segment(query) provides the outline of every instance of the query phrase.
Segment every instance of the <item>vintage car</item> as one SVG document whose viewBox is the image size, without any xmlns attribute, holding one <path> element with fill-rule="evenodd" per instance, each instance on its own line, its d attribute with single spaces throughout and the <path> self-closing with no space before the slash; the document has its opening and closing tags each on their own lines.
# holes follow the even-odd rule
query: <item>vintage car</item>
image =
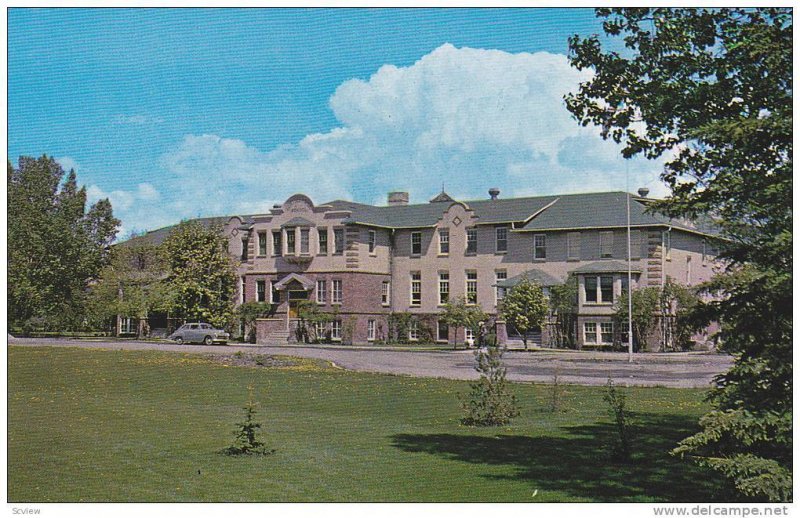
<svg viewBox="0 0 800 518">
<path fill-rule="evenodd" d="M 180 344 L 186 342 L 202 343 L 209 345 L 216 343 L 226 344 L 229 338 L 229 334 L 222 330 L 213 328 L 210 324 L 204 323 L 185 323 L 167 338 Z"/>
</svg>

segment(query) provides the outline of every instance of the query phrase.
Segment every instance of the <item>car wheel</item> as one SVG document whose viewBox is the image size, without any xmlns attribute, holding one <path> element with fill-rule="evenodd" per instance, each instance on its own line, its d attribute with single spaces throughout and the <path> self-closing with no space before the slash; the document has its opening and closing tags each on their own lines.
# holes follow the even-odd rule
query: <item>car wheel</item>
<svg viewBox="0 0 800 518">
<path fill-rule="evenodd" d="M 174 340 L 176 343 L 180 345 L 183 344 L 183 340 L 182 337 L 176 337 Z"/>
<path fill-rule="evenodd" d="M 213 343 L 213 341 L 211 337 L 210 336 L 206 336 L 204 340 L 204 343 L 207 345 L 212 345 Z"/>
</svg>

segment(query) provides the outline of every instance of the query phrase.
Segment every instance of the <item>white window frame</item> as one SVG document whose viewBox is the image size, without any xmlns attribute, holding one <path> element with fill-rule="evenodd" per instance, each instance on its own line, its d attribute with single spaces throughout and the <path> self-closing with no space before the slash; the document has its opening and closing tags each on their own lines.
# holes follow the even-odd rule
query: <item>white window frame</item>
<svg viewBox="0 0 800 518">
<path fill-rule="evenodd" d="M 136 333 L 135 327 L 133 321 L 134 319 L 131 317 L 120 317 L 120 321 L 119 334 L 132 334 Z"/>
<path fill-rule="evenodd" d="M 478 303 L 478 275 L 477 271 L 473 270 L 469 270 L 465 272 L 465 303 L 468 305 L 474 305 Z M 470 294 L 474 292 L 474 300 L 470 300 Z M 473 290 L 469 289 L 474 286 Z"/>
<path fill-rule="evenodd" d="M 375 340 L 376 332 L 376 321 L 373 319 L 368 319 L 367 324 L 367 341 L 373 341 Z"/>
<path fill-rule="evenodd" d="M 377 245 L 377 232 L 374 230 L 368 230 L 368 252 L 372 255 L 376 255 L 377 253 L 376 249 Z"/>
<path fill-rule="evenodd" d="M 600 258 L 613 258 L 614 236 L 614 231 L 599 231 L 599 254 Z"/>
<path fill-rule="evenodd" d="M 547 259 L 547 253 L 546 234 L 534 234 L 533 239 L 533 259 L 536 261 L 543 261 Z"/>
<path fill-rule="evenodd" d="M 331 304 L 343 304 L 343 287 L 342 280 L 338 279 L 333 279 L 331 285 Z"/>
<path fill-rule="evenodd" d="M 421 306 L 422 295 L 421 280 L 421 272 L 410 272 L 410 306 L 415 307 Z M 417 301 L 415 302 L 414 294 L 418 294 Z"/>
<path fill-rule="evenodd" d="M 411 319 L 409 322 L 408 337 L 409 341 L 419 341 L 419 322 L 415 319 Z"/>
<path fill-rule="evenodd" d="M 495 306 L 498 306 L 505 297 L 506 291 L 505 287 L 496 286 L 495 295 Z M 507 270 L 495 270 L 495 284 L 498 284 L 503 281 L 507 279 Z"/>
<path fill-rule="evenodd" d="M 258 243 L 258 257 L 266 257 L 268 252 L 267 231 L 260 231 L 257 233 Z"/>
<path fill-rule="evenodd" d="M 382 287 L 381 298 L 383 306 L 389 306 L 391 303 L 391 281 L 382 281 Z"/>
<path fill-rule="evenodd" d="M 501 254 L 507 253 L 508 249 L 508 227 L 504 226 L 495 227 L 495 252 Z M 504 236 L 501 240 L 500 234 L 503 232 Z M 504 244 L 502 248 L 499 246 L 502 241 Z"/>
<path fill-rule="evenodd" d="M 295 227 L 290 227 L 285 230 L 286 237 L 285 239 L 286 243 L 285 247 L 286 255 L 292 256 L 297 254 L 297 238 L 295 230 Z"/>
<path fill-rule="evenodd" d="M 584 344 L 598 344 L 597 327 L 598 329 L 597 322 L 584 322 L 583 327 L 583 332 Z M 591 325 L 591 331 L 588 329 Z M 589 338 L 591 335 L 591 341 Z"/>
<path fill-rule="evenodd" d="M 331 323 L 331 340 L 337 341 L 341 341 L 342 337 L 342 320 L 332 320 Z"/>
<path fill-rule="evenodd" d="M 465 327 L 465 342 L 474 344 L 475 342 L 475 336 L 474 332 L 471 328 L 467 327 Z"/>
<path fill-rule="evenodd" d="M 613 322 L 600 322 L 598 328 L 599 333 L 598 338 L 600 344 L 613 344 L 614 330 L 614 326 Z M 603 334 L 611 334 L 611 340 L 607 341 L 603 339 Z M 610 331 L 604 331 L 604 326 L 606 329 L 610 327 Z"/>
<path fill-rule="evenodd" d="M 323 305 L 327 303 L 327 279 L 318 279 L 316 282 L 316 300 L 317 304 Z"/>
<path fill-rule="evenodd" d="M 256 302 L 267 302 L 267 296 L 266 292 L 267 288 L 267 281 L 262 279 L 256 281 Z M 264 287 L 260 292 L 259 287 Z"/>
<path fill-rule="evenodd" d="M 663 239 L 664 257 L 666 261 L 671 261 L 671 230 L 667 230 L 662 232 Z"/>
<path fill-rule="evenodd" d="M 438 279 L 438 297 L 439 305 L 443 305 L 449 302 L 450 286 L 449 272 L 439 272 Z M 442 295 L 446 292 L 447 299 L 443 301 Z M 444 287 L 447 290 L 443 290 Z"/>
<path fill-rule="evenodd" d="M 269 300 L 270 304 L 275 304 L 279 302 L 277 301 L 276 300 L 275 295 L 276 291 L 274 287 L 275 283 L 275 281 L 270 280 L 268 284 L 269 284 Z"/>
<path fill-rule="evenodd" d="M 449 327 L 446 322 L 444 322 L 441 320 L 437 320 L 436 341 L 445 343 L 449 341 Z M 445 332 L 446 338 L 442 338 L 441 335 L 442 330 L 446 331 Z"/>
<path fill-rule="evenodd" d="M 271 232 L 272 236 L 272 257 L 278 257 L 283 255 L 283 244 L 284 242 L 281 230 L 274 230 Z M 275 242 L 277 237 L 277 243 Z"/>
<path fill-rule="evenodd" d="M 322 227 L 317 229 L 318 241 L 318 255 L 328 255 L 330 248 L 329 246 L 328 231 L 327 227 Z M 322 248 L 324 244 L 324 249 Z"/>
<path fill-rule="evenodd" d="M 245 298 L 246 294 L 246 279 L 243 275 L 240 279 L 240 292 L 239 296 L 240 300 L 240 304 L 242 304 L 246 302 Z"/>
<path fill-rule="evenodd" d="M 412 256 L 420 256 L 422 253 L 422 231 L 412 231 L 410 234 L 410 252 Z M 415 251 L 415 240 L 418 247 L 418 251 Z"/>
<path fill-rule="evenodd" d="M 314 325 L 315 332 L 317 339 L 323 339 L 326 337 L 327 325 L 326 323 L 322 322 L 315 322 Z"/>
<path fill-rule="evenodd" d="M 442 228 L 438 230 L 439 238 L 439 255 L 445 256 L 449 255 L 450 245 L 450 234 L 449 229 Z M 446 250 L 444 249 L 446 246 Z"/>
<path fill-rule="evenodd" d="M 300 242 L 299 253 L 302 255 L 309 255 L 311 246 L 310 241 L 310 228 L 300 228 Z"/>
<path fill-rule="evenodd" d="M 334 228 L 334 244 L 333 251 L 334 255 L 339 255 L 343 254 L 346 247 L 346 238 L 344 228 Z M 341 236 L 341 239 L 337 239 L 337 236 Z"/>
</svg>

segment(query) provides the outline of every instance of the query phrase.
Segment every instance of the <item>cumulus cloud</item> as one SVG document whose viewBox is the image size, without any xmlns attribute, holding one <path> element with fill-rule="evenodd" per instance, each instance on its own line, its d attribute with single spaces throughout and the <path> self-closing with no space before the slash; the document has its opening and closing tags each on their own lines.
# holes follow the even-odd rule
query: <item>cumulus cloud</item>
<svg viewBox="0 0 800 518">
<path fill-rule="evenodd" d="M 209 134 L 186 136 L 161 157 L 160 164 L 169 177 L 159 189 L 169 194 L 169 209 L 172 219 L 202 215 L 264 212 L 295 192 L 305 192 L 319 203 L 340 197 L 371 203 L 384 201 L 389 190 L 410 190 L 412 201 L 423 202 L 437 193 L 443 184 L 450 193 L 467 198 L 484 198 L 487 187 L 500 186 L 504 196 L 548 194 L 625 188 L 625 163 L 616 144 L 601 139 L 597 129 L 580 127 L 567 111 L 562 97 L 590 77 L 590 72 L 572 69 L 565 55 L 545 53 L 519 53 L 455 47 L 446 43 L 407 67 L 384 65 L 367 79 L 352 79 L 340 84 L 328 102 L 339 124 L 328 132 L 308 135 L 296 143 L 286 144 L 272 150 L 260 150 L 240 140 Z M 657 179 L 663 163 L 636 159 L 629 161 L 631 191 L 646 183 L 656 195 L 665 191 Z M 131 201 L 117 194 L 121 204 L 146 198 L 139 191 Z M 164 208 L 164 198 L 153 207 Z"/>
<path fill-rule="evenodd" d="M 77 171 L 79 170 L 79 163 L 74 158 L 67 156 L 59 157 L 54 160 L 66 171 L 74 170 Z"/>
</svg>

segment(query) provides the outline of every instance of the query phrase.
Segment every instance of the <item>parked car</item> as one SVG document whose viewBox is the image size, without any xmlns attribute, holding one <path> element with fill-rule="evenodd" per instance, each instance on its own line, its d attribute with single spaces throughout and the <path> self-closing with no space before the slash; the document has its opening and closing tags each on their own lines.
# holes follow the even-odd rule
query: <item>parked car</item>
<svg viewBox="0 0 800 518">
<path fill-rule="evenodd" d="M 185 323 L 167 338 L 180 344 L 185 342 L 189 343 L 193 342 L 198 343 L 202 343 L 209 345 L 216 343 L 226 344 L 229 338 L 229 334 L 223 330 L 217 329 L 206 323 Z"/>
</svg>

